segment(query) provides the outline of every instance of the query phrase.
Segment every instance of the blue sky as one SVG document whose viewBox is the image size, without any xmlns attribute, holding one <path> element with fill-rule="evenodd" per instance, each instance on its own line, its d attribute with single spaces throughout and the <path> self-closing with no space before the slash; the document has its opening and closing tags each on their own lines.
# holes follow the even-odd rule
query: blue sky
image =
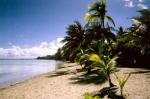
<svg viewBox="0 0 150 99">
<path fill-rule="evenodd" d="M 34 57 L 47 55 L 55 53 L 60 46 L 61 48 L 63 44 L 59 43 L 59 42 L 66 34 L 66 29 L 67 25 L 72 24 L 73 24 L 73 21 L 77 20 L 84 26 L 85 22 L 84 21 L 84 17 L 87 11 L 89 5 L 93 4 L 96 0 L 0 0 L 0 58 L 9 57 Z M 130 18 L 134 16 L 138 16 L 139 15 L 136 11 L 139 9 L 148 9 L 150 6 L 150 0 L 107 0 L 107 8 L 108 12 L 107 14 L 113 18 L 115 22 L 117 29 L 119 26 L 123 26 L 124 28 L 128 27 L 132 25 L 132 21 L 126 18 Z"/>
</svg>

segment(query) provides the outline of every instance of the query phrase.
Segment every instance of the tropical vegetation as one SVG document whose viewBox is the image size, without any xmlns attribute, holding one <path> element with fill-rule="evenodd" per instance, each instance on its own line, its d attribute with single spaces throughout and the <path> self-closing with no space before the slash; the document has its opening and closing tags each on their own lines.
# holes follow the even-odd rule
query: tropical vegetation
<svg viewBox="0 0 150 99">
<path fill-rule="evenodd" d="M 68 25 L 66 33 L 68 33 L 67 34 L 61 42 L 65 43 L 65 44 L 62 48 L 62 56 L 63 60 L 65 60 L 73 62 L 77 62 L 82 66 L 84 70 L 87 70 L 88 75 L 93 69 L 95 70 L 99 73 L 107 76 L 109 81 L 109 86 L 113 88 L 114 84 L 111 81 L 110 75 L 116 72 L 117 70 L 116 66 L 120 66 L 122 67 L 126 66 L 131 67 L 135 67 L 150 68 L 147 64 L 150 64 L 148 60 L 150 57 L 150 10 L 148 9 L 142 9 L 137 11 L 142 15 L 140 16 L 129 18 L 134 21 L 132 26 L 125 29 L 121 26 L 117 29 L 115 27 L 115 23 L 111 17 L 107 15 L 107 4 L 106 0 L 99 0 L 94 3 L 88 7 L 88 11 L 85 15 L 84 19 L 86 23 L 83 27 L 79 21 L 74 21 L 74 24 Z M 120 80 L 119 76 L 115 74 L 116 77 L 119 83 L 121 89 L 121 95 L 123 95 L 123 88 L 130 75 L 130 74 L 122 80 Z M 87 94 L 85 94 L 86 99 L 95 99 L 94 97 L 90 96 Z M 109 24 L 111 23 L 112 25 Z"/>
<path fill-rule="evenodd" d="M 96 70 L 98 74 L 102 74 L 106 76 L 108 79 L 110 88 L 115 86 L 112 82 L 110 75 L 116 72 L 117 70 L 116 66 L 125 67 L 123 66 L 132 67 L 150 68 L 149 66 L 150 62 L 149 60 L 150 56 L 150 10 L 148 9 L 143 9 L 136 11 L 141 14 L 140 16 L 129 18 L 134 21 L 133 22 L 132 26 L 125 29 L 121 26 L 117 29 L 115 26 L 115 23 L 111 17 L 107 15 L 107 4 L 106 0 L 99 0 L 89 6 L 88 11 L 85 15 L 84 19 L 86 23 L 83 27 L 80 22 L 75 20 L 73 24 L 67 26 L 66 30 L 66 34 L 67 34 L 61 42 L 65 43 L 60 52 L 60 50 L 54 55 L 56 56 L 60 59 L 73 62 L 77 62 L 82 66 L 84 70 L 87 70 L 87 74 L 90 74 L 92 70 Z M 122 80 L 121 80 L 119 76 L 115 74 L 116 77 L 119 83 L 121 89 L 121 95 L 123 95 L 123 88 L 128 79 L 130 75 L 130 74 Z M 93 97 L 88 95 L 89 94 L 85 94 L 86 99 L 98 99 L 97 97 Z"/>
<path fill-rule="evenodd" d="M 144 69 L 145 68 L 149 68 L 147 59 L 150 57 L 150 32 L 149 34 L 150 28 L 150 10 L 148 9 L 143 9 L 136 11 L 141 14 L 141 16 L 129 18 L 134 22 L 132 26 L 124 30 L 122 26 L 121 26 L 117 29 L 114 28 L 116 27 L 110 27 L 109 23 L 111 23 L 115 26 L 115 23 L 111 17 L 107 15 L 106 2 L 106 0 L 99 0 L 101 1 L 97 1 L 88 8 L 88 11 L 84 18 L 85 22 L 87 23 L 83 27 L 79 21 L 74 21 L 74 24 L 70 25 L 68 25 L 66 33 L 68 34 L 66 35 L 62 41 L 62 42 L 66 44 L 62 47 L 62 55 L 63 59 L 68 60 L 73 62 L 77 61 L 78 62 L 82 65 L 84 65 L 88 67 L 90 66 L 91 68 L 91 60 L 89 60 L 89 57 L 93 54 L 97 54 L 104 62 L 107 61 L 103 58 L 107 56 L 110 59 L 120 52 L 122 53 L 118 56 L 117 62 L 117 66 L 142 67 L 143 65 L 140 64 L 144 64 Z M 128 63 L 129 64 L 124 64 L 124 63 Z"/>
</svg>

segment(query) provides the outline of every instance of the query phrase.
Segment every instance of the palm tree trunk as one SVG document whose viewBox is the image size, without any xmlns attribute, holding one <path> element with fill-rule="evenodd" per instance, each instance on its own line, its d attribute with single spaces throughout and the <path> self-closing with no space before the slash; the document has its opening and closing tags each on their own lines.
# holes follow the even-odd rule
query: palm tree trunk
<svg viewBox="0 0 150 99">
<path fill-rule="evenodd" d="M 109 85 L 110 87 L 114 87 L 114 84 L 111 82 L 110 75 L 108 75 L 109 79 Z"/>
<path fill-rule="evenodd" d="M 103 28 L 105 28 L 104 23 L 104 17 L 102 20 L 102 24 Z"/>
<path fill-rule="evenodd" d="M 109 76 L 109 85 L 111 88 L 111 80 Z"/>
</svg>

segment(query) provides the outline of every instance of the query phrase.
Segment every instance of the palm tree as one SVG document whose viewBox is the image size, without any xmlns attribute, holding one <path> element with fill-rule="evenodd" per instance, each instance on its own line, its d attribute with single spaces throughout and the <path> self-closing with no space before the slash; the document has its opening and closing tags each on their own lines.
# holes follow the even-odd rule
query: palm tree
<svg viewBox="0 0 150 99">
<path fill-rule="evenodd" d="M 146 9 L 144 9 L 136 11 L 138 12 L 142 15 L 138 17 L 135 17 L 131 18 L 134 22 L 134 23 L 131 29 L 132 29 L 132 33 L 133 32 L 135 37 L 139 39 L 138 41 L 139 45 L 140 43 L 142 48 L 141 51 L 143 54 L 147 52 L 150 53 L 148 50 L 150 50 L 150 10 Z"/>
<path fill-rule="evenodd" d="M 102 1 L 98 1 L 93 4 L 94 5 L 89 6 L 88 11 L 89 12 L 85 15 L 84 20 L 88 22 L 90 22 L 97 21 L 101 23 L 102 28 L 104 28 L 104 22 L 105 24 L 104 20 L 106 20 L 110 22 L 115 26 L 115 24 L 112 18 L 106 15 L 107 10 L 106 7 L 106 0 L 100 0 Z"/>
<path fill-rule="evenodd" d="M 106 38 L 106 40 L 109 44 L 111 46 L 111 50 L 113 50 L 112 46 L 111 45 L 112 41 L 115 39 L 115 35 L 111 32 L 109 24 L 105 29 L 104 22 L 105 24 L 105 20 L 109 21 L 110 22 L 115 26 L 115 24 L 112 18 L 106 15 L 107 11 L 106 6 L 106 0 L 100 0 L 102 1 L 98 1 L 93 4 L 94 5 L 89 6 L 88 11 L 89 12 L 85 15 L 84 20 L 88 22 L 90 29 L 89 27 L 86 31 L 88 30 L 89 33 L 87 33 L 91 36 L 92 34 L 92 38 L 94 35 L 96 39 L 100 40 L 102 38 Z M 93 26 L 94 26 L 94 28 L 90 28 Z"/>
<path fill-rule="evenodd" d="M 83 44 L 81 43 L 83 43 L 84 35 L 84 30 L 82 26 L 78 21 L 74 21 L 74 24 L 70 25 L 65 29 L 67 29 L 66 34 L 67 32 L 67 36 L 65 36 L 63 40 L 61 42 L 66 44 L 62 47 L 63 56 L 67 56 L 70 57 L 74 55 L 74 53 L 78 52 L 76 51 L 81 51 L 81 49 L 79 48 L 81 48 Z"/>
</svg>

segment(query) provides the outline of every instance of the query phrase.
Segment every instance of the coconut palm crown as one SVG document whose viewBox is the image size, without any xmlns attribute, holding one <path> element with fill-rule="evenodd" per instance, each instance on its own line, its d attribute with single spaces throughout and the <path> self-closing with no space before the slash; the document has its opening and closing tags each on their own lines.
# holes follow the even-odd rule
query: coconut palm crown
<svg viewBox="0 0 150 99">
<path fill-rule="evenodd" d="M 115 24 L 112 18 L 106 15 L 107 11 L 106 6 L 106 0 L 100 0 L 102 1 L 97 1 L 92 5 L 88 7 L 88 13 L 85 15 L 84 20 L 87 22 L 99 21 L 101 24 L 104 29 L 104 20 L 106 20 L 110 22 L 115 26 Z"/>
</svg>

